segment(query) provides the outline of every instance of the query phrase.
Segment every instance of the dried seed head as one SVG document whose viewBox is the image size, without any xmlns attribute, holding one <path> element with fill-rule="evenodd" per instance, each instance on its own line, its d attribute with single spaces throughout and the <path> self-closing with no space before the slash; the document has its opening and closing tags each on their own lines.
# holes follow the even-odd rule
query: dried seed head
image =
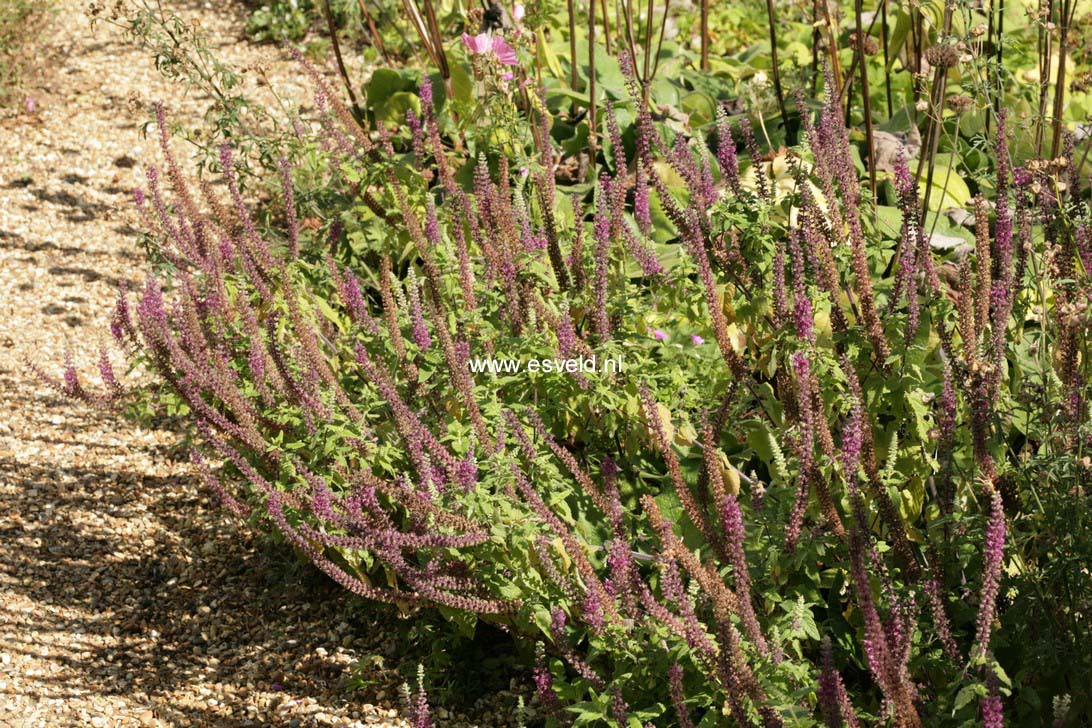
<svg viewBox="0 0 1092 728">
<path fill-rule="evenodd" d="M 955 66 L 959 63 L 962 53 L 956 44 L 945 42 L 936 44 L 927 50 L 925 55 L 930 64 L 939 68 L 950 68 Z"/>
<path fill-rule="evenodd" d="M 862 53 L 867 56 L 875 55 L 879 50 L 879 46 L 875 39 L 868 35 L 864 35 L 860 43 L 860 48 Z M 858 34 L 854 33 L 850 36 L 850 43 L 855 46 L 858 44 L 857 35 Z"/>
<path fill-rule="evenodd" d="M 965 95 L 957 95 L 952 97 L 948 101 L 948 106 L 957 114 L 962 114 L 974 109 L 975 103 L 973 99 Z"/>
</svg>

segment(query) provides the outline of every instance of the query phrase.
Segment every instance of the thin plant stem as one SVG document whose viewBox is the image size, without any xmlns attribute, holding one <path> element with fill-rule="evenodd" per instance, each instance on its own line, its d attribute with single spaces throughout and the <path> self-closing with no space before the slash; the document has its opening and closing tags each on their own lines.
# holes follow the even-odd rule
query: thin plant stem
<svg viewBox="0 0 1092 728">
<path fill-rule="evenodd" d="M 709 0 L 701 0 L 700 10 L 701 12 L 700 22 L 701 44 L 701 68 L 704 72 L 709 70 L 709 31 L 708 24 Z"/>
<path fill-rule="evenodd" d="M 1057 158 L 1059 154 L 1062 136 L 1065 90 L 1068 32 L 1072 19 L 1071 6 L 1076 5 L 1070 0 L 1062 0 L 1059 16 L 1060 22 L 1060 34 L 1058 50 L 1059 59 L 1055 87 L 1055 92 L 1053 114 L 1053 136 L 1051 150 L 1051 158 Z"/>
<path fill-rule="evenodd" d="M 1052 51 L 1052 35 L 1046 28 L 1040 16 L 1038 36 L 1039 73 L 1040 94 L 1036 130 L 1036 156 L 1041 157 L 1042 153 L 1044 121 L 1046 116 L 1047 101 L 1050 81 L 1049 76 Z M 1049 0 L 1047 4 L 1047 18 L 1053 18 L 1053 1 Z M 1040 14 L 1044 6 L 1042 0 L 1039 1 Z"/>
<path fill-rule="evenodd" d="M 929 131 L 928 161 L 927 178 L 922 210 L 923 217 L 926 213 L 932 190 L 932 186 L 935 168 L 935 158 L 939 147 L 940 131 L 943 119 L 943 101 L 946 88 L 946 73 L 941 69 L 937 69 L 940 74 L 939 82 L 935 85 L 939 91 L 933 95 L 934 102 L 930 104 L 933 112 L 929 117 L 928 127 Z M 917 178 L 920 180 L 922 165 L 926 160 L 925 156 L 919 160 L 919 166 Z"/>
<path fill-rule="evenodd" d="M 590 160 L 589 169 L 594 168 L 597 154 L 596 91 L 595 37 L 595 26 L 596 4 L 595 0 L 589 0 L 588 39 L 589 81 L 588 85 L 589 97 L 588 117 L 589 121 L 589 144 Z"/>
<path fill-rule="evenodd" d="M 870 90 L 867 68 L 864 56 L 864 40 L 862 16 L 862 0 L 856 0 L 855 7 L 856 39 L 856 51 L 858 59 L 862 99 L 864 111 L 868 157 L 870 188 L 872 195 L 872 205 L 875 206 L 876 202 L 877 187 L 875 161 L 875 149 Z"/>
<path fill-rule="evenodd" d="M 997 25 L 997 36 L 996 53 L 995 72 L 996 76 L 995 81 L 996 86 L 994 108 L 994 112 L 995 116 L 999 116 L 1001 111 L 1003 91 L 1002 81 L 1004 36 L 1004 21 L 1005 5 L 1004 0 L 999 0 L 998 5 L 999 5 Z"/>
<path fill-rule="evenodd" d="M 888 0 L 881 0 L 881 12 L 882 48 L 885 72 L 884 76 L 885 80 L 885 89 L 887 104 L 887 113 L 889 120 L 893 115 L 893 103 L 891 83 L 891 75 L 889 65 L 888 33 L 889 33 L 887 10 Z"/>
<path fill-rule="evenodd" d="M 777 46 L 777 24 L 776 13 L 773 0 L 766 0 L 769 31 L 769 38 L 771 49 L 771 57 L 773 81 L 781 120 L 781 126 L 785 130 L 787 140 L 791 145 L 796 140 L 788 139 L 789 133 L 788 120 L 780 76 Z"/>
<path fill-rule="evenodd" d="M 939 144 L 940 130 L 943 119 L 943 104 L 946 92 L 947 68 L 939 66 L 934 69 L 934 77 L 930 95 L 929 114 L 926 125 L 926 134 L 923 140 L 922 151 L 928 150 L 928 154 L 920 156 L 915 178 L 919 182 L 926 164 L 928 164 L 926 186 L 922 210 L 923 223 L 932 189 L 932 184 L 935 166 L 935 158 Z M 943 21 L 942 37 L 949 38 L 952 22 L 952 8 L 946 4 Z"/>
<path fill-rule="evenodd" d="M 391 60 L 373 18 L 366 5 L 365 0 L 358 0 L 358 5 L 361 11 L 363 19 L 369 31 L 372 42 L 383 58 L 385 63 L 389 64 Z"/>
<path fill-rule="evenodd" d="M 603 24 L 605 45 L 606 51 L 608 55 L 612 55 L 612 43 L 608 9 L 607 0 L 601 0 L 601 8 L 603 16 L 602 20 Z"/>
<path fill-rule="evenodd" d="M 825 0 L 820 0 L 824 13 L 824 17 L 828 35 L 828 53 L 836 87 L 835 89 L 836 96 L 840 96 L 843 84 L 843 79 L 841 73 L 840 62 L 838 58 L 837 33 L 835 27 L 834 19 L 830 11 L 829 3 Z M 772 1 L 768 0 L 768 6 Z"/>
<path fill-rule="evenodd" d="M 644 56 L 642 60 L 643 72 L 641 79 L 642 83 L 647 85 L 650 79 L 651 66 L 652 30 L 654 4 L 654 0 L 648 0 L 646 19 L 646 30 L 644 38 Z"/>
<path fill-rule="evenodd" d="M 567 5 L 569 29 L 570 63 L 570 86 L 574 92 L 577 88 L 577 80 L 578 76 L 577 72 L 576 55 L 575 15 L 574 0 L 566 0 Z"/>
<path fill-rule="evenodd" d="M 646 85 L 651 83 L 651 81 L 657 74 L 662 51 L 662 47 L 666 31 L 666 27 L 670 8 L 670 0 L 665 0 L 662 14 L 656 51 L 653 61 L 652 73 L 650 78 L 646 79 Z"/>
<path fill-rule="evenodd" d="M 358 118 L 362 118 L 362 113 L 353 90 L 351 81 L 344 63 L 340 47 L 336 25 L 333 17 L 330 0 L 324 0 L 325 13 L 330 36 L 338 69 L 349 98 L 354 115 Z"/>
<path fill-rule="evenodd" d="M 636 39 L 634 34 L 633 11 L 633 0 L 625 0 L 623 6 L 623 12 L 625 23 L 625 30 L 626 32 L 625 39 L 628 45 L 631 60 L 636 67 Z"/>
<path fill-rule="evenodd" d="M 425 15 L 431 36 L 431 41 L 442 77 L 449 83 L 450 77 L 450 72 L 447 64 L 446 55 L 443 46 L 443 38 L 435 12 L 433 5 L 431 0 L 423 0 L 425 9 Z"/>
</svg>

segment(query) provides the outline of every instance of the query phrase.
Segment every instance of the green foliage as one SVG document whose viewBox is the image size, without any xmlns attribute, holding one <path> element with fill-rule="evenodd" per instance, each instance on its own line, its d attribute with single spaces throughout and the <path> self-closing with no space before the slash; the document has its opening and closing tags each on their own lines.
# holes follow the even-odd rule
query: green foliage
<svg viewBox="0 0 1092 728">
<path fill-rule="evenodd" d="M 592 128 L 587 31 L 579 26 L 571 58 L 566 14 L 547 3 L 531 8 L 520 36 L 507 33 L 520 61 L 514 69 L 476 56 L 456 39 L 447 47 L 449 78 L 413 67 L 377 67 L 362 88 L 359 127 L 377 147 L 342 155 L 331 131 L 289 145 L 301 254 L 291 258 L 277 232 L 271 294 L 263 294 L 242 264 L 223 273 L 226 299 L 276 323 L 269 343 L 295 353 L 286 378 L 315 376 L 300 329 L 320 331 L 320 356 L 335 381 L 317 388 L 326 417 L 312 403 L 264 392 L 249 359 L 255 335 L 239 317 L 205 321 L 220 339 L 242 396 L 260 410 L 262 450 L 217 433 L 242 454 L 225 472 L 251 482 L 245 504 L 262 519 L 272 496 L 242 464 L 302 503 L 288 511 L 288 529 L 308 525 L 336 538 L 350 532 L 321 518 L 303 467 L 323 477 L 338 499 L 355 493 L 354 473 L 421 488 L 428 500 L 487 529 L 488 538 L 470 547 L 437 546 L 415 555 L 421 565 L 454 563 L 490 596 L 519 606 L 508 614 L 441 605 L 449 629 L 421 620 L 418 639 L 444 638 L 427 663 L 438 676 L 451 671 L 453 655 L 482 657 L 482 620 L 551 650 L 545 664 L 565 711 L 546 725 L 673 725 L 676 719 L 663 675 L 683 664 L 685 706 L 700 726 L 724 725 L 732 695 L 689 636 L 659 618 L 624 619 L 597 626 L 588 618 L 586 558 L 595 574 L 610 574 L 606 553 L 618 532 L 570 468 L 547 451 L 547 434 L 597 484 L 617 465 L 619 500 L 641 578 L 669 611 L 691 608 L 714 640 L 715 597 L 688 571 L 684 596 L 672 592 L 670 568 L 687 552 L 709 564 L 713 579 L 738 588 L 741 574 L 719 554 L 688 501 L 698 494 L 714 528 L 724 528 L 709 481 L 712 461 L 741 510 L 750 599 L 770 649 L 764 653 L 748 634 L 739 650 L 767 702 L 744 701 L 747 718 L 767 707 L 787 725 L 816 725 L 824 637 L 829 638 L 851 702 L 864 723 L 899 722 L 869 660 L 863 602 L 874 599 L 888 630 L 904 619 L 907 675 L 921 688 L 915 703 L 927 724 L 966 725 L 979 721 L 985 699 L 1000 696 L 1019 725 L 1048 725 L 1059 700 L 1073 725 L 1089 715 L 1088 561 L 1092 556 L 1086 492 L 1092 468 L 1087 454 L 1087 309 L 1058 311 L 1088 294 L 1087 261 L 1076 262 L 1075 231 L 1088 229 L 1087 212 L 1059 166 L 1039 161 L 1043 121 L 1018 117 L 1039 100 L 1039 88 L 992 84 L 1030 62 L 1033 34 L 1008 17 L 1004 62 L 992 70 L 977 56 L 952 69 L 947 91 L 972 97 L 974 109 L 916 108 L 923 91 L 909 73 L 910 11 L 892 9 L 889 63 L 867 59 L 875 108 L 894 107 L 889 129 L 902 132 L 934 113 L 938 143 L 916 188 L 928 194 L 926 249 L 937 268 L 979 280 L 973 233 L 940 213 L 997 193 L 999 158 L 985 122 L 995 104 L 1011 110 L 1013 163 L 1068 201 L 1055 212 L 1048 198 L 1020 198 L 1028 215 L 1017 237 L 1026 263 L 996 349 L 983 340 L 979 360 L 957 305 L 973 292 L 951 283 L 923 297 L 915 326 L 895 274 L 909 214 L 893 173 L 880 172 L 877 197 L 854 202 L 824 180 L 821 141 L 778 150 L 789 138 L 767 76 L 771 62 L 761 17 L 735 7 L 716 7 L 713 23 L 744 35 L 746 47 L 699 73 L 691 42 L 668 40 L 648 91 L 655 134 L 693 162 L 638 159 L 641 101 L 628 96 L 622 63 L 595 49 L 595 82 L 620 128 L 615 142 L 603 106 Z M 647 244 L 665 273 L 646 276 L 631 250 L 614 238 L 603 265 L 606 288 L 559 291 L 557 265 L 539 249 L 551 225 L 571 271 L 597 272 L 594 237 L 602 174 L 631 185 L 640 164 L 664 183 L 651 194 Z M 574 377 L 548 372 L 475 376 L 469 393 L 459 388 L 442 347 L 414 340 L 414 295 L 444 304 L 428 328 L 443 327 L 478 355 L 524 361 L 561 357 L 557 319 L 567 317 L 598 360 L 622 357 L 626 375 Z M 359 343 L 453 458 L 476 458 L 479 480 L 463 492 L 428 482 L 392 401 L 359 366 Z M 988 657 L 972 653 L 985 586 L 994 488 L 1004 500 L 1003 584 Z M 412 593 L 404 572 L 378 549 L 327 544 L 320 552 L 353 580 Z M 865 414 L 869 473 L 846 469 L 831 439 L 806 466 L 804 400 L 844 447 L 857 404 Z M 231 92 L 230 73 L 201 71 L 171 38 L 186 29 L 152 23 L 133 26 L 155 48 L 163 71 Z M 740 188 L 717 170 L 710 147 L 737 143 L 713 129 L 724 108 L 754 123 L 764 149 L 741 149 Z M 791 9 L 777 41 L 788 79 L 814 84 L 808 8 Z M 712 291 L 674 210 L 696 203 L 704 164 L 716 196 L 699 209 L 714 262 Z M 817 251 L 794 272 L 788 243 L 816 210 L 839 290 L 821 285 Z M 369 310 L 391 322 L 373 331 L 354 316 L 330 270 L 356 273 Z M 308 7 L 273 5 L 253 21 L 256 32 L 291 38 Z M 793 326 L 775 281 L 786 273 L 810 305 L 812 344 Z M 452 532 L 383 492 L 395 528 L 452 536 Z M 472 236 L 484 204 L 481 177 L 513 211 L 485 236 Z M 194 416 L 195 405 L 225 406 L 219 394 L 193 398 L 178 387 L 157 394 L 170 416 Z M 988 404 L 975 404 L 974 378 L 987 353 L 1003 370 Z M 937 582 L 957 654 L 952 655 L 929 603 L 922 568 Z M 854 130 L 847 179 L 867 190 L 866 138 Z M 467 305 L 457 242 L 470 239 L 477 306 Z M 502 430 L 534 422 L 531 446 L 485 447 Z M 504 289 L 494 244 L 510 245 L 520 287 Z M 513 486 L 513 470 L 524 473 L 563 532 Z M 225 93 L 216 133 L 227 138 L 243 102 Z M 969 40 L 984 17 L 961 6 L 951 32 Z M 951 382 L 959 383 L 958 427 L 941 443 Z M 863 226 L 860 250 L 847 243 L 843 217 L 852 205 Z M 863 277 L 873 289 L 879 334 L 864 322 Z M 831 489 L 830 507 L 815 490 L 797 497 L 804 472 Z M 421 238 L 430 203 L 438 208 L 439 242 Z M 277 231 L 286 211 L 280 201 L 264 209 L 262 222 Z M 453 8 L 441 8 L 446 28 L 477 30 Z M 671 550 L 656 533 L 655 509 L 680 540 Z M 639 230 L 635 197 L 624 197 L 621 224 Z M 801 398 L 800 356 L 806 354 L 815 392 Z M 922 4 L 935 43 L 943 4 Z M 717 415 L 725 425 L 714 441 L 702 440 L 703 423 Z M 416 138 L 408 119 L 425 115 L 437 125 Z M 612 334 L 594 334 L 598 308 L 605 309 Z M 441 692 L 462 690 L 460 679 L 437 677 Z M 786 535 L 797 516 L 803 536 L 788 549 Z M 845 521 L 849 540 L 832 528 L 830 508 Z M 979 221 L 987 249 L 998 221 Z M 434 90 L 433 111 L 420 96 L 426 78 Z M 840 38 L 843 69 L 853 61 L 847 38 Z M 487 424 L 488 439 L 471 418 L 472 403 Z M 457 190 L 471 199 L 469 217 L 452 195 Z M 334 392 L 343 393 L 361 415 L 350 416 Z M 616 717 L 619 694 L 629 706 L 625 723 Z M 870 112 L 849 99 L 851 121 Z M 886 359 L 877 349 L 877 336 L 892 346 Z M 862 585 L 855 557 L 869 565 Z M 732 372 L 730 349 L 746 373 Z M 178 369 L 156 363 L 169 381 Z"/>
</svg>

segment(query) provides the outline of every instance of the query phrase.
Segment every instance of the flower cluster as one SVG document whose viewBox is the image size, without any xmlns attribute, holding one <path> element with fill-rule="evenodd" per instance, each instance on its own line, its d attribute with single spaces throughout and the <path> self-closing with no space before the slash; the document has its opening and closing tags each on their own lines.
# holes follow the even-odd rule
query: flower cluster
<svg viewBox="0 0 1092 728">
<path fill-rule="evenodd" d="M 937 717 L 928 697 L 963 679 L 961 657 L 986 660 L 1001 610 L 1007 520 L 1000 485 L 1013 464 L 998 456 L 1014 443 L 1003 408 L 1016 333 L 1028 316 L 1027 269 L 1042 264 L 1053 290 L 1037 304 L 1056 345 L 1049 382 L 1065 391 L 1064 421 L 1078 425 L 1087 417 L 1087 305 L 1092 238 L 1085 209 L 1050 180 L 1058 165 L 1012 170 L 1003 122 L 999 130 L 996 216 L 976 201 L 976 245 L 958 265 L 959 289 L 947 288 L 924 228 L 916 181 L 902 158 L 892 175 L 902 226 L 890 240 L 875 240 L 835 85 L 817 117 L 803 113 L 806 147 L 790 156 L 788 200 L 749 123 L 717 113 L 714 143 L 660 123 L 628 58 L 622 59 L 633 129 L 622 129 L 619 106 L 605 108 L 606 150 L 591 182 L 562 196 L 547 103 L 522 107 L 533 140 L 516 155 L 448 139 L 427 78 L 419 90 L 421 108 L 396 129 L 357 120 L 308 65 L 317 89 L 315 130 L 330 179 L 354 207 L 322 231 L 300 222 L 292 161 L 277 164 L 281 231 L 265 227 L 240 188 L 234 148 L 221 149 L 223 188 L 190 184 L 170 146 L 164 112 L 158 109 L 165 170 L 151 169 L 136 200 L 166 265 L 135 291 L 122 289 L 109 327 L 117 345 L 156 371 L 192 425 L 194 466 L 232 512 L 261 515 L 347 591 L 407 608 L 434 606 L 492 621 L 538 644 L 532 675 L 539 701 L 549 715 L 595 701 L 604 718 L 625 726 L 672 707 L 678 724 L 784 725 L 790 711 L 833 726 L 878 721 L 912 728 Z M 467 364 L 477 355 L 537 355 L 639 357 L 645 369 L 556 378 L 477 377 Z M 127 395 L 105 351 L 99 365 L 104 394 L 91 393 L 69 360 L 51 386 L 66 395 L 103 406 Z M 501 35 L 462 36 L 475 67 L 514 68 L 518 54 Z M 412 725 L 432 722 L 422 678 L 405 700 Z M 981 533 L 983 554 L 951 571 L 956 546 Z M 1000 694 L 992 683 L 980 713 L 989 726 L 1001 722 Z M 1076 425 L 1065 436 L 1073 450 L 1089 444 Z M 971 484 L 981 482 L 985 507 L 976 512 Z M 410 159 L 419 174 L 397 174 L 398 159 Z M 364 236 L 360 219 L 385 229 Z M 951 61 L 937 45 L 934 63 Z"/>
</svg>

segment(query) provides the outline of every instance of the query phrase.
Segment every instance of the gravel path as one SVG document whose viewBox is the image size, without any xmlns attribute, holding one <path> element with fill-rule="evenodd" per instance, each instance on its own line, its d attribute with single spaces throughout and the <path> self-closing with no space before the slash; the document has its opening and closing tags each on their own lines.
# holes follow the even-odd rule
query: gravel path
<svg viewBox="0 0 1092 728">
<path fill-rule="evenodd" d="M 396 683 L 397 646 L 381 622 L 366 616 L 347 617 L 345 597 L 307 569 L 291 570 L 291 556 L 265 553 L 199 489 L 183 461 L 170 452 L 176 435 L 163 429 L 142 429 L 116 416 L 66 402 L 35 381 L 23 364 L 25 357 L 56 373 L 69 347 L 82 371 L 93 371 L 119 280 L 142 281 L 137 225 L 129 191 L 141 183 L 142 164 L 159 156 L 139 128 L 151 99 L 166 99 L 174 119 L 195 120 L 207 100 L 184 97 L 155 73 L 150 59 L 107 24 L 90 31 L 82 0 L 59 0 L 50 37 L 39 50 L 53 70 L 32 91 L 37 109 L 22 108 L 0 119 L 0 401 L 5 409 L 0 416 L 0 726 L 261 725 L 403 725 L 394 709 L 363 703 L 364 698 L 396 705 Z M 265 59 L 273 77 L 292 72 L 275 49 L 239 43 L 242 18 L 218 3 L 180 8 L 216 39 L 219 51 L 238 67 Z M 350 694 L 343 690 L 351 665 L 366 657 L 370 663 L 369 692 Z"/>
</svg>

